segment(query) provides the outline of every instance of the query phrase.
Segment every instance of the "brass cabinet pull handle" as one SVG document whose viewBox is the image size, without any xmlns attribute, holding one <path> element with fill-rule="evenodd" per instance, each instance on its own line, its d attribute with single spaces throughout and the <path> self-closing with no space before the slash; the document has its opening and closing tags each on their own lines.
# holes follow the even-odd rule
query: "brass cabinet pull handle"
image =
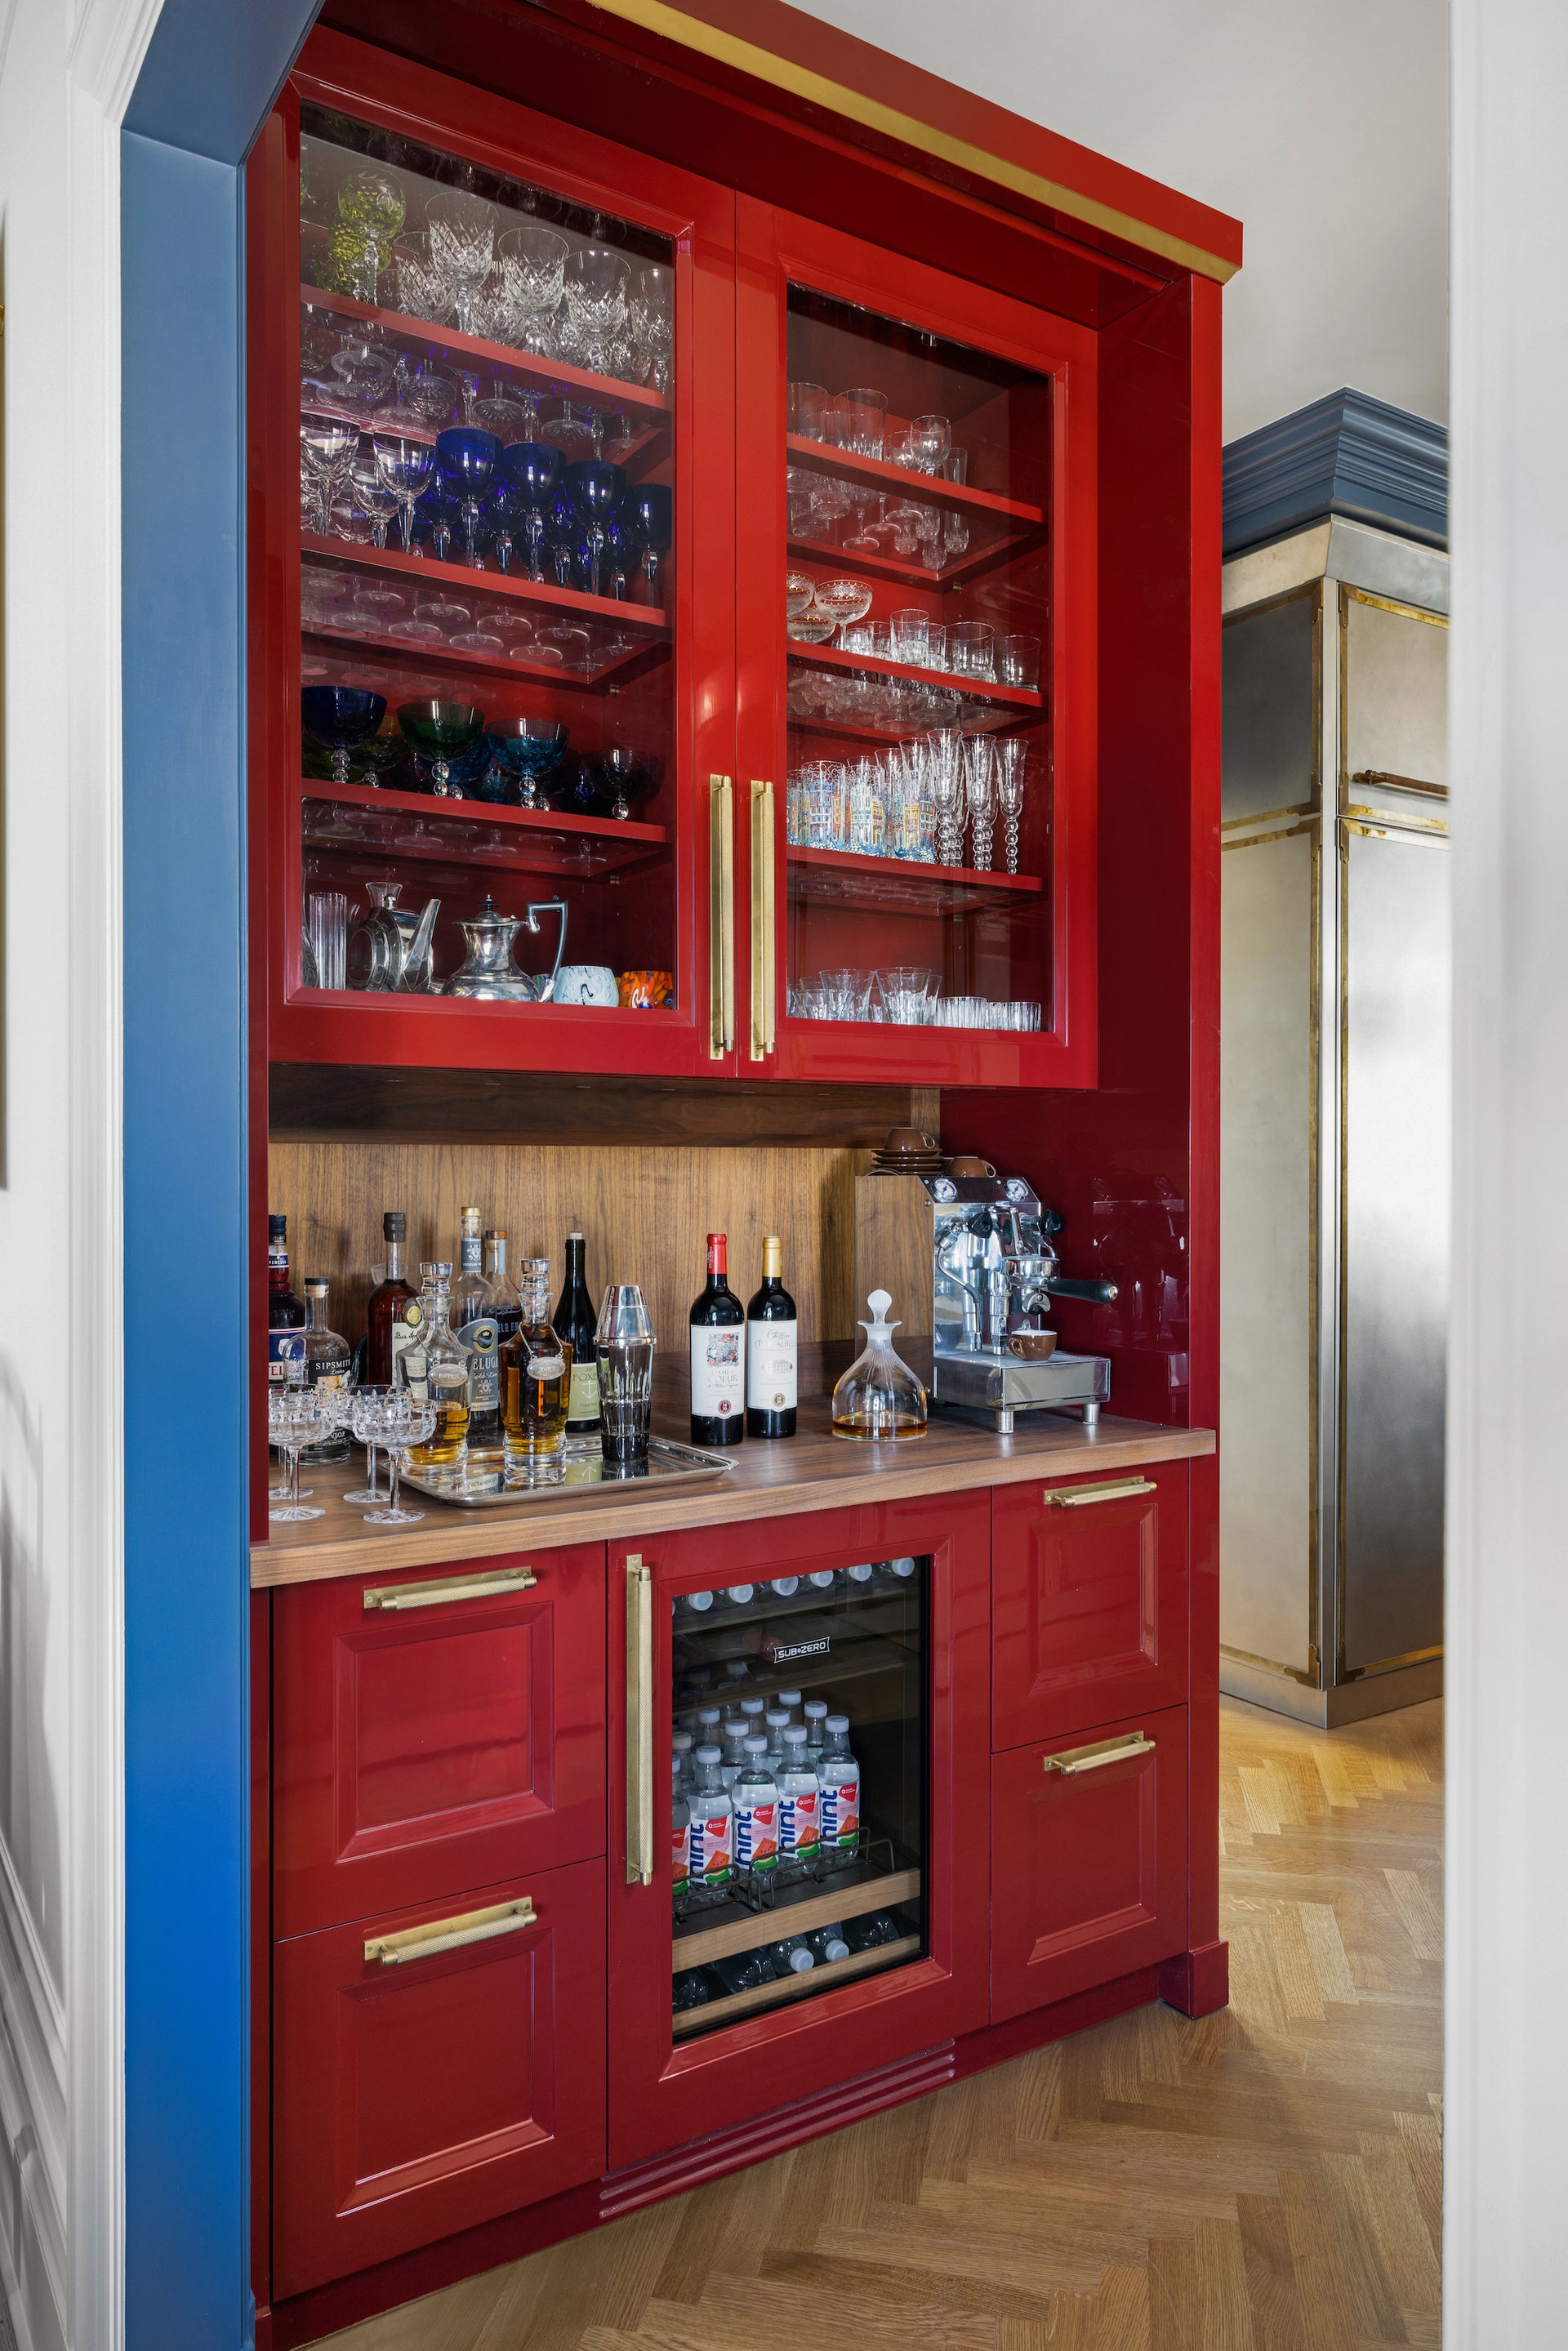
<svg viewBox="0 0 1568 2351">
<path fill-rule="evenodd" d="M 1058 1771 L 1064 1776 L 1072 1776 L 1155 1751 L 1156 1743 L 1139 1731 L 1044 1757 L 1042 1767 L 1046 1772 Z"/>
<path fill-rule="evenodd" d="M 751 919 L 750 1059 L 762 1060 L 774 1050 L 776 1040 L 776 967 L 775 937 L 776 887 L 774 801 L 771 781 L 751 780 L 751 858 L 750 879 Z"/>
<path fill-rule="evenodd" d="M 521 1896 L 502 1904 L 366 1940 L 363 1947 L 364 1962 L 392 1966 L 440 1954 L 463 1947 L 510 1934 L 537 1923 L 532 1897 Z"/>
<path fill-rule="evenodd" d="M 653 1632 L 652 1573 L 639 1554 L 629 1554 L 626 1561 L 626 1883 L 650 1886 L 653 1880 Z"/>
<path fill-rule="evenodd" d="M 1447 799 L 1449 796 L 1448 787 L 1384 771 L 1364 770 L 1354 773 L 1350 779 L 1353 784 L 1363 786 L 1385 786 L 1425 796 Z"/>
<path fill-rule="evenodd" d="M 1156 1742 L 1145 1737 L 1141 1731 L 1045 1757 L 1042 1768 L 1047 1772 L 1057 1771 L 1065 1776 L 1072 1776 L 1154 1751 Z"/>
<path fill-rule="evenodd" d="M 529 1589 L 539 1581 L 533 1568 L 524 1565 L 480 1573 L 471 1573 L 427 1582 L 364 1588 L 362 1606 L 367 1612 L 395 1613 L 497 1596 Z"/>
<path fill-rule="evenodd" d="M 1139 1477 L 1103 1484 L 1072 1489 L 1044 1489 L 1042 1499 L 1047 1506 L 1075 1509 L 1157 1491 L 1155 1482 Z"/>
<path fill-rule="evenodd" d="M 729 776 L 710 775 L 710 1059 L 723 1059 L 734 1046 L 735 1027 L 733 793 Z"/>
</svg>

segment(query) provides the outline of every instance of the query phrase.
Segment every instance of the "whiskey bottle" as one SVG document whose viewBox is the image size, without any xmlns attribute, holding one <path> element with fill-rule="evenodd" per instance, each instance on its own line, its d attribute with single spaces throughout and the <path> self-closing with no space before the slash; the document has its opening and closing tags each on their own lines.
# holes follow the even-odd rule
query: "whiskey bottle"
<svg viewBox="0 0 1568 2351">
<path fill-rule="evenodd" d="M 549 1321 L 549 1264 L 548 1259 L 535 1258 L 521 1260 L 521 1321 L 501 1354 L 501 1398 L 507 1474 L 522 1479 L 546 1465 L 559 1465 L 564 1455 L 571 1353 Z"/>
<path fill-rule="evenodd" d="M 308 1318 L 304 1332 L 304 1382 L 307 1385 L 344 1389 L 351 1385 L 351 1354 L 346 1339 L 329 1327 L 326 1317 L 329 1283 L 325 1277 L 307 1277 L 303 1284 Z M 306 1448 L 300 1455 L 301 1462 L 311 1465 L 345 1459 L 350 1451 L 348 1428 L 340 1426 L 316 1446 Z"/>
<path fill-rule="evenodd" d="M 290 1288 L 286 1216 L 274 1213 L 268 1217 L 268 1312 L 267 1372 L 269 1387 L 287 1382 L 298 1383 L 303 1375 L 304 1353 L 303 1333 L 308 1319 L 306 1307 Z"/>
<path fill-rule="evenodd" d="M 500 1444 L 497 1355 L 499 1333 L 494 1314 L 491 1285 L 481 1271 L 482 1241 L 479 1209 L 466 1207 L 461 1212 L 460 1269 L 451 1290 L 451 1317 L 458 1342 L 468 1351 L 469 1447 L 493 1449 Z"/>
<path fill-rule="evenodd" d="M 415 1291 L 403 1274 L 407 1219 L 403 1212 L 384 1212 L 382 1228 L 386 1249 L 385 1278 L 371 1292 L 367 1308 L 367 1384 L 378 1386 L 396 1384 L 398 1357 L 421 1326 L 423 1318 Z"/>
<path fill-rule="evenodd" d="M 410 1449 L 407 1465 L 415 1475 L 444 1479 L 460 1477 L 467 1458 L 469 1354 L 450 1328 L 452 1264 L 447 1261 L 422 1264 L 422 1291 L 413 1304 L 421 1314 L 411 1339 L 398 1353 L 398 1378 L 414 1395 L 434 1402 L 437 1412 L 436 1426 L 428 1443 Z"/>
<path fill-rule="evenodd" d="M 795 1302 L 783 1286 L 781 1276 L 781 1241 L 778 1236 L 765 1238 L 763 1281 L 747 1306 L 747 1435 L 765 1438 L 791 1437 L 797 1433 L 798 1382 L 798 1319 Z"/>
<path fill-rule="evenodd" d="M 497 1325 L 498 1347 L 503 1346 L 517 1329 L 521 1319 L 521 1307 L 517 1290 L 507 1270 L 507 1234 L 504 1228 L 488 1228 L 486 1234 L 485 1273 L 491 1289 L 491 1311 Z"/>
<path fill-rule="evenodd" d="M 587 1435 L 598 1430 L 601 1421 L 595 1316 L 584 1279 L 584 1238 L 580 1231 L 567 1236 L 565 1273 L 561 1294 L 554 1316 L 554 1326 L 559 1338 L 570 1347 L 570 1378 L 567 1426 L 568 1435 Z"/>
<path fill-rule="evenodd" d="M 720 1446 L 740 1442 L 746 1433 L 743 1343 L 744 1309 L 727 1283 L 727 1235 L 713 1232 L 707 1236 L 708 1281 L 690 1310 L 691 1395 L 690 1442 L 699 1446 Z"/>
</svg>

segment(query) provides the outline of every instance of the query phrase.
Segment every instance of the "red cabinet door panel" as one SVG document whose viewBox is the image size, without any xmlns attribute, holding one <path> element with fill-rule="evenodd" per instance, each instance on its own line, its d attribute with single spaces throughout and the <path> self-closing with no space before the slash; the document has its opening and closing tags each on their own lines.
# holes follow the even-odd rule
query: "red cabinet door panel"
<svg viewBox="0 0 1568 2351">
<path fill-rule="evenodd" d="M 992 2022 L 1003 2021 L 1159 1960 L 1186 1947 L 1186 1714 L 1176 1708 L 1101 1728 L 1089 1744 L 1061 1739 L 996 1756 L 992 1764 Z"/>
<path fill-rule="evenodd" d="M 291 2295 L 599 2176 L 605 2167 L 604 1864 L 598 1860 L 473 1892 L 458 1905 L 430 1905 L 293 1939 L 275 1950 L 274 2289 Z M 384 1939 L 434 1928 L 428 1950 L 392 1943 L 392 1959 L 376 1955 Z M 535 1917 L 520 1926 L 492 1915 L 528 1896 Z"/>
<path fill-rule="evenodd" d="M 996 1490 L 993 1497 L 993 1750 L 1003 1750 L 1030 1740 L 1111 1721 L 1137 1708 L 1179 1704 L 1186 1693 L 1186 1469 L 1178 1463 L 1146 1469 Z"/>
<path fill-rule="evenodd" d="M 275 1637 L 275 1934 L 284 1938 L 599 1855 L 604 1850 L 604 1551 L 587 1545 L 392 1576 L 337 1579 L 277 1593 Z"/>
</svg>

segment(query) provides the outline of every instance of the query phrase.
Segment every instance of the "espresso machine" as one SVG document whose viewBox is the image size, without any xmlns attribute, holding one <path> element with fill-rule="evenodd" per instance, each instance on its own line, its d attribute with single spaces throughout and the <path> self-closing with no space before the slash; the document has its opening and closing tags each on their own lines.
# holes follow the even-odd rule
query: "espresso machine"
<svg viewBox="0 0 1568 2351">
<path fill-rule="evenodd" d="M 900 1320 L 899 1352 L 927 1384 L 933 1407 L 1012 1433 L 1019 1413 L 1079 1411 L 1091 1432 L 1111 1388 L 1109 1358 L 1062 1352 L 1044 1322 L 1055 1296 L 1109 1305 L 1118 1296 L 1114 1283 L 1062 1276 L 1052 1243 L 1062 1224 L 1021 1176 L 878 1172 L 857 1178 L 856 1294 L 887 1289 Z"/>
</svg>

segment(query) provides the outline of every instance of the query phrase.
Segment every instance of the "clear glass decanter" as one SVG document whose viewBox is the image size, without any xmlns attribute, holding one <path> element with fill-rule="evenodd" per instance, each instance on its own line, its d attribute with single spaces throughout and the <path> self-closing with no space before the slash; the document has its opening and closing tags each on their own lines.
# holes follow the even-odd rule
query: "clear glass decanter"
<svg viewBox="0 0 1568 2351">
<path fill-rule="evenodd" d="M 892 1296 L 881 1289 L 869 1294 L 872 1320 L 862 1322 L 867 1343 L 862 1353 L 836 1384 L 831 1401 L 831 1426 L 836 1437 L 872 1441 L 895 1441 L 925 1436 L 927 1426 L 927 1398 L 923 1385 L 894 1349 L 891 1334 L 899 1325 L 885 1319 Z"/>
</svg>

